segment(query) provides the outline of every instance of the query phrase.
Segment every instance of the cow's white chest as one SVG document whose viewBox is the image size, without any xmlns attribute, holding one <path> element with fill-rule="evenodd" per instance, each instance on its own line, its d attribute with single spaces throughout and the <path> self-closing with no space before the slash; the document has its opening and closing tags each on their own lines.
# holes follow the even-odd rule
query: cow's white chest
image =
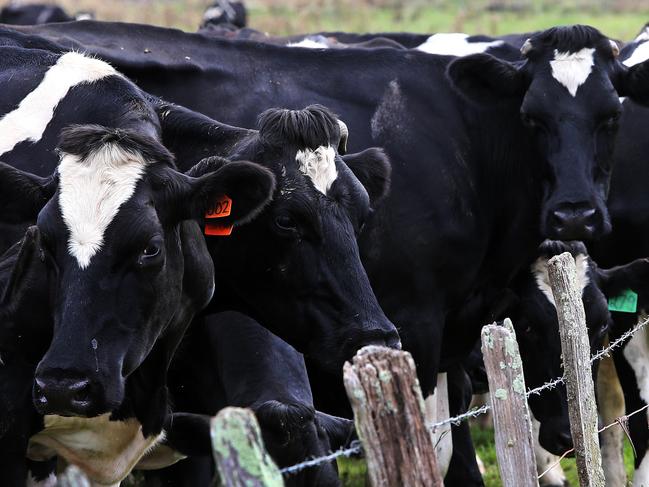
<svg viewBox="0 0 649 487">
<path fill-rule="evenodd" d="M 550 283 L 547 265 L 549 259 L 544 257 L 537 259 L 531 268 L 532 273 L 535 279 L 538 288 L 552 305 L 556 308 L 556 305 Z M 588 270 L 589 270 L 588 259 L 586 255 L 580 254 L 575 257 L 577 285 L 583 294 L 583 291 L 589 283 Z"/>
<path fill-rule="evenodd" d="M 488 49 L 497 47 L 504 44 L 504 41 L 500 40 L 485 42 L 468 42 L 468 35 L 463 33 L 439 33 L 431 36 L 423 43 L 416 47 L 417 50 L 431 54 L 444 55 L 464 56 L 473 54 L 486 52 Z"/>
<path fill-rule="evenodd" d="M 59 103 L 67 94 L 70 89 L 77 85 L 96 81 L 106 77 L 119 74 L 110 65 L 100 60 L 87 57 L 79 53 L 70 52 L 61 56 L 55 65 L 49 68 L 40 84 L 20 102 L 17 108 L 3 116 L 0 120 L 0 155 L 9 152 L 18 144 L 25 141 L 36 142 L 40 140 L 47 126 L 53 117 L 55 109 Z"/>
<path fill-rule="evenodd" d="M 93 418 L 65 417 L 50 415 L 44 417 L 45 429 L 30 438 L 27 455 L 30 459 L 38 461 L 46 460 L 58 455 L 68 462 L 76 465 L 84 471 L 94 483 L 106 485 L 115 484 L 123 480 L 143 456 L 164 438 L 164 432 L 159 435 L 145 438 L 142 433 L 141 425 L 134 417 L 123 421 L 109 421 L 109 414 Z"/>
<path fill-rule="evenodd" d="M 563 86 L 567 89 L 570 94 L 575 97 L 579 87 L 585 83 L 592 71 L 594 63 L 594 48 L 584 48 L 577 52 L 560 52 L 556 49 L 554 58 L 550 63 L 553 77 Z"/>
</svg>

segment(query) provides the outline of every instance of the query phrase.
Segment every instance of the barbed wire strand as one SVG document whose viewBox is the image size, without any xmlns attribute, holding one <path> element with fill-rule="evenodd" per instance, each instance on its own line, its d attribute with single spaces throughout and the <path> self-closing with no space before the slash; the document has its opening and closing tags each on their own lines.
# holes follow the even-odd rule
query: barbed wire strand
<svg viewBox="0 0 649 487">
<path fill-rule="evenodd" d="M 598 430 L 598 434 L 612 427 L 617 425 L 622 426 L 621 423 L 628 420 L 631 417 L 649 408 L 649 404 L 648 404 L 636 410 L 629 414 L 621 416 L 611 423 Z M 572 453 L 576 449 L 572 448 L 563 453 L 553 464 L 540 474 L 537 478 L 540 479 L 559 464 L 568 454 Z"/>
<path fill-rule="evenodd" d="M 341 457 L 348 457 L 352 455 L 358 454 L 363 450 L 359 444 L 346 449 L 342 449 L 331 453 L 325 456 L 312 459 L 281 469 L 280 472 L 285 475 L 289 475 L 297 473 L 305 469 L 317 466 L 331 461 Z M 646 320 L 640 321 L 633 327 L 607 346 L 603 348 L 591 357 L 591 364 L 606 356 L 610 356 L 610 352 L 619 346 L 641 329 L 645 327 L 649 322 L 649 317 Z M 492 407 L 486 403 L 485 405 L 472 409 L 462 414 L 426 426 L 431 430 L 435 430 L 441 426 L 450 424 L 457 425 L 466 420 L 477 417 L 488 412 Z M 565 377 L 558 377 L 536 388 L 528 390 L 525 397 L 528 398 L 532 395 L 538 395 L 545 390 L 552 389 L 565 381 Z M 628 415 L 627 418 L 648 407 L 649 405 Z M 547 473 L 555 464 L 544 472 L 539 478 Z M 561 457 L 559 461 L 572 451 L 570 450 Z M 619 423 L 615 422 L 605 428 L 605 429 Z"/>
<path fill-rule="evenodd" d="M 611 351 L 619 346 L 637 332 L 646 326 L 649 322 L 649 318 L 638 322 L 634 327 L 630 329 L 608 345 L 600 350 L 591 357 L 591 364 L 606 356 L 610 356 Z M 492 408 L 489 404 L 473 409 L 463 414 L 429 425 L 429 428 L 435 429 L 448 424 L 456 425 L 465 420 L 476 417 L 487 412 Z M 532 395 L 538 395 L 543 391 L 555 388 L 556 386 L 565 382 L 565 377 L 558 377 L 536 388 L 528 390 L 525 397 L 528 398 Z"/>
<path fill-rule="evenodd" d="M 285 475 L 295 474 L 307 468 L 313 467 L 336 459 L 340 457 L 349 457 L 349 456 L 361 453 L 362 449 L 361 445 L 356 445 L 349 448 L 339 450 L 323 457 L 316 458 L 291 466 L 281 469 L 280 472 Z"/>
</svg>

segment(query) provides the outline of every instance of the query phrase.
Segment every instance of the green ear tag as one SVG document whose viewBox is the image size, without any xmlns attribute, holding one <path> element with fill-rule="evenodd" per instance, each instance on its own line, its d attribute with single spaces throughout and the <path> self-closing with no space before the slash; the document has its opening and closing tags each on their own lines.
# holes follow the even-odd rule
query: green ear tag
<svg viewBox="0 0 649 487">
<path fill-rule="evenodd" d="M 637 313 L 637 308 L 638 296 L 635 292 L 630 289 L 627 289 L 618 296 L 608 299 L 608 309 L 611 311 L 623 312 L 628 313 Z"/>
</svg>

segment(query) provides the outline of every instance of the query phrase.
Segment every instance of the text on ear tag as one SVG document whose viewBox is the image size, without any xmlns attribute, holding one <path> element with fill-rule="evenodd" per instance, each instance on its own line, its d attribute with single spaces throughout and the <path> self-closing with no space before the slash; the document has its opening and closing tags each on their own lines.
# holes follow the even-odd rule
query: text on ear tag
<svg viewBox="0 0 649 487">
<path fill-rule="evenodd" d="M 612 311 L 630 313 L 636 313 L 637 311 L 638 294 L 631 290 L 632 289 L 627 289 L 618 296 L 609 298 L 608 303 L 608 309 Z"/>
<path fill-rule="evenodd" d="M 230 225 L 224 226 L 210 223 L 206 223 L 204 231 L 205 235 L 212 236 L 227 236 L 231 235 L 234 226 Z"/>
<path fill-rule="evenodd" d="M 227 196 L 228 195 L 223 195 L 216 200 L 207 210 L 205 216 L 206 219 L 211 219 L 227 217 L 231 214 L 232 204 L 232 199 Z"/>
</svg>

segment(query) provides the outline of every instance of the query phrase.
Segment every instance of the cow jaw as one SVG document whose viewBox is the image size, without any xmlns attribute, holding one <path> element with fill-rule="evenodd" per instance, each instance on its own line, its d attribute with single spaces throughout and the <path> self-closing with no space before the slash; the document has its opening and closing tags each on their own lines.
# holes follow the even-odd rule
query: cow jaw
<svg viewBox="0 0 649 487">
<path fill-rule="evenodd" d="M 43 461 L 59 455 L 69 463 L 77 465 L 94 482 L 100 485 L 112 485 L 122 481 L 139 461 L 164 438 L 164 431 L 158 435 L 145 438 L 142 433 L 142 426 L 134 417 L 123 421 L 111 421 L 109 413 L 94 418 L 66 417 L 47 414 L 44 418 L 44 429 L 30 438 L 27 454 L 28 458 L 35 461 Z"/>
</svg>

